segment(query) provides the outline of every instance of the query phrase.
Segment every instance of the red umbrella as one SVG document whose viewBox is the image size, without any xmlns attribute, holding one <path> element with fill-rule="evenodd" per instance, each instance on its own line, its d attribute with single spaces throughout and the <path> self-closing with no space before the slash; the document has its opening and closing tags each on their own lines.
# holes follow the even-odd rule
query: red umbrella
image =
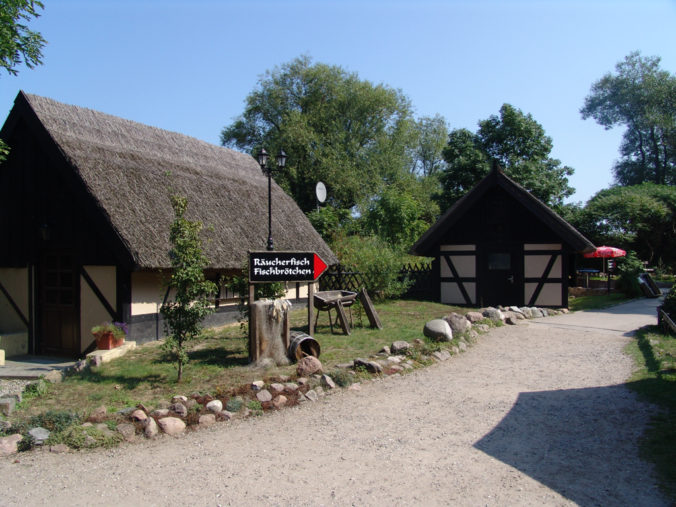
<svg viewBox="0 0 676 507">
<path fill-rule="evenodd" d="M 626 256 L 626 251 L 619 248 L 608 246 L 600 246 L 593 251 L 582 255 L 586 258 L 602 258 L 605 265 L 605 259 L 608 258 L 621 257 Z M 611 274 L 609 269 L 608 274 L 608 286 L 607 290 L 610 294 L 610 284 Z M 603 270 L 605 271 L 605 266 L 603 266 Z"/>
<path fill-rule="evenodd" d="M 626 256 L 626 251 L 619 248 L 608 246 L 600 246 L 593 251 L 582 255 L 586 258 L 608 258 L 621 257 Z"/>
</svg>

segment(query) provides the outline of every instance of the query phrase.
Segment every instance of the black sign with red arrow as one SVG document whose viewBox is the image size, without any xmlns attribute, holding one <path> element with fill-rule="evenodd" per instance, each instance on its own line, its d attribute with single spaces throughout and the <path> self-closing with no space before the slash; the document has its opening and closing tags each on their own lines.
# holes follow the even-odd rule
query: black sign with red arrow
<svg viewBox="0 0 676 507">
<path fill-rule="evenodd" d="M 249 283 L 282 282 L 309 282 L 316 281 L 328 267 L 318 254 L 311 252 L 285 252 L 267 251 L 263 252 L 249 252 Z"/>
</svg>

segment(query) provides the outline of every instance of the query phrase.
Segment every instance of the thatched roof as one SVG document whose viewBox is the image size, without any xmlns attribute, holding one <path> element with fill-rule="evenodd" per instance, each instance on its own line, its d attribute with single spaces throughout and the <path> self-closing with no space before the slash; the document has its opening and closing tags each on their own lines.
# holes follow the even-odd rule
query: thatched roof
<svg viewBox="0 0 676 507">
<path fill-rule="evenodd" d="M 520 185 L 506 175 L 496 165 L 491 172 L 466 194 L 452 205 L 421 237 L 414 245 L 411 250 L 411 254 L 432 257 L 436 255 L 435 248 L 453 226 L 469 211 L 472 206 L 492 188 L 499 187 L 521 204 L 556 234 L 576 252 L 582 253 L 592 251 L 595 247 L 591 242 L 571 225 Z"/>
<path fill-rule="evenodd" d="M 14 103 L 29 115 L 32 110 L 72 167 L 76 171 L 127 248 L 138 269 L 169 267 L 169 228 L 174 217 L 169 198 L 170 189 L 188 199 L 187 219 L 203 221 L 209 241 L 204 246 L 212 268 L 229 269 L 242 268 L 249 250 L 264 250 L 267 238 L 267 180 L 256 161 L 251 156 L 211 144 L 180 134 L 145 125 L 85 108 L 68 105 L 46 98 L 21 92 Z M 337 262 L 336 257 L 312 226 L 295 202 L 273 180 L 272 195 L 272 234 L 276 250 L 315 251 L 329 264 Z"/>
</svg>

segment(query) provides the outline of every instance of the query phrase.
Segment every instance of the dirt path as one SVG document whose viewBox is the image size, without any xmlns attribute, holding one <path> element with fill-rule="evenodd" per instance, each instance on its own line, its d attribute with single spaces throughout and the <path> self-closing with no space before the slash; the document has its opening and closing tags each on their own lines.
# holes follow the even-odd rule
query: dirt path
<svg viewBox="0 0 676 507">
<path fill-rule="evenodd" d="M 636 442 L 652 410 L 621 385 L 631 373 L 632 361 L 621 353 L 629 338 L 618 333 L 572 330 L 532 323 L 527 326 L 505 327 L 494 330 L 466 353 L 422 371 L 362 385 L 362 391 L 336 393 L 312 405 L 307 404 L 253 420 L 222 424 L 178 439 L 167 438 L 107 451 L 61 455 L 38 453 L 0 461 L 1 505 L 411 505 L 668 505 L 655 486 L 650 466 L 638 459 Z"/>
</svg>

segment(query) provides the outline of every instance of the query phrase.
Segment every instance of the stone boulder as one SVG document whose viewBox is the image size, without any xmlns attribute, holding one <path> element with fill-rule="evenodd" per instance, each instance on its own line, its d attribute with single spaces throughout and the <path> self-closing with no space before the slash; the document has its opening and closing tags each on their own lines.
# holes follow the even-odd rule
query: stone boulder
<svg viewBox="0 0 676 507">
<path fill-rule="evenodd" d="M 278 395 L 272 402 L 273 406 L 277 409 L 281 409 L 282 408 L 287 404 L 288 400 L 284 395 Z"/>
<path fill-rule="evenodd" d="M 391 353 L 396 355 L 399 354 L 405 354 L 407 350 L 411 348 L 411 344 L 406 341 L 400 340 L 392 343 L 391 347 L 388 347 Z"/>
<path fill-rule="evenodd" d="M 255 394 L 258 401 L 262 403 L 271 401 L 272 399 L 272 394 L 266 389 L 264 389 Z"/>
<path fill-rule="evenodd" d="M 205 408 L 209 411 L 213 413 L 217 413 L 222 411 L 223 409 L 223 403 L 219 400 L 212 400 L 207 403 Z"/>
<path fill-rule="evenodd" d="M 149 418 L 145 421 L 144 434 L 147 438 L 153 438 L 157 436 L 159 432 L 158 426 L 154 418 Z"/>
<path fill-rule="evenodd" d="M 322 365 L 318 358 L 311 356 L 306 356 L 298 361 L 297 368 L 297 373 L 298 377 L 308 377 L 314 374 L 322 371 Z"/>
<path fill-rule="evenodd" d="M 448 323 L 453 333 L 463 333 L 471 329 L 472 323 L 465 316 L 455 313 L 451 313 L 442 319 Z"/>
<path fill-rule="evenodd" d="M 176 417 L 167 417 L 159 420 L 158 424 L 161 430 L 168 435 L 173 436 L 177 436 L 185 431 L 186 425 L 182 420 Z"/>
<path fill-rule="evenodd" d="M 34 427 L 27 432 L 32 438 L 36 446 L 37 445 L 43 445 L 45 441 L 49 438 L 51 432 L 45 428 L 41 427 Z"/>
<path fill-rule="evenodd" d="M 383 369 L 381 365 L 375 361 L 371 361 L 364 359 L 358 358 L 354 360 L 354 367 L 355 369 L 359 368 L 363 368 L 370 373 L 382 373 Z"/>
<path fill-rule="evenodd" d="M 7 456 L 18 452 L 18 446 L 19 442 L 21 442 L 23 438 L 21 434 L 8 435 L 10 436 L 0 438 L 0 456 Z"/>
<path fill-rule="evenodd" d="M 134 425 L 129 423 L 122 423 L 117 425 L 116 429 L 118 433 L 120 433 L 125 441 L 130 442 L 134 440 L 136 435 L 136 430 Z"/>
<path fill-rule="evenodd" d="M 436 341 L 451 341 L 453 336 L 449 323 L 442 319 L 435 319 L 426 323 L 423 329 L 424 336 Z"/>
<path fill-rule="evenodd" d="M 480 321 L 484 319 L 484 315 L 480 312 L 472 311 L 466 314 L 465 317 L 468 320 L 473 324 Z"/>
<path fill-rule="evenodd" d="M 198 422 L 199 426 L 206 427 L 211 425 L 215 423 L 216 421 L 216 417 L 215 415 L 210 413 L 211 414 L 205 414 L 200 416 Z"/>
<path fill-rule="evenodd" d="M 482 313 L 484 317 L 494 321 L 500 321 L 504 322 L 505 318 L 504 314 L 498 309 L 491 307 L 484 309 Z"/>
<path fill-rule="evenodd" d="M 180 417 L 186 417 L 188 413 L 188 408 L 183 403 L 177 402 L 176 402 L 169 407 L 170 410 Z"/>
</svg>

